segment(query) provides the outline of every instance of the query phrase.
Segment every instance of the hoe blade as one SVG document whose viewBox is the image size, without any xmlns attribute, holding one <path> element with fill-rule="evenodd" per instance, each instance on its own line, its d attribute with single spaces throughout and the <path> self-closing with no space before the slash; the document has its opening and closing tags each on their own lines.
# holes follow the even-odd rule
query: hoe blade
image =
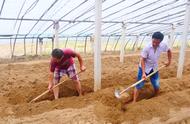
<svg viewBox="0 0 190 124">
<path fill-rule="evenodd" d="M 114 93 L 116 98 L 120 98 L 120 90 L 118 89 L 116 89 Z"/>
</svg>

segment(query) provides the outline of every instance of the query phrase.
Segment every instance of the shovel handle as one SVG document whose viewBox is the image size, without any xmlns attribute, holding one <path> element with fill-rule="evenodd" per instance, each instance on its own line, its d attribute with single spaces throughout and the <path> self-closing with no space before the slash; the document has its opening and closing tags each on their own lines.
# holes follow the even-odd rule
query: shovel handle
<svg viewBox="0 0 190 124">
<path fill-rule="evenodd" d="M 77 73 L 70 78 L 65 79 L 65 80 L 55 85 L 52 89 L 52 90 L 62 84 L 66 81 L 81 73 L 84 71 L 81 71 Z M 41 94 L 29 102 L 30 103 L 34 102 L 49 92 L 51 90 L 47 90 Z"/>
<path fill-rule="evenodd" d="M 144 78 L 140 80 L 128 87 L 122 91 L 121 90 L 120 95 L 122 94 L 131 88 L 134 87 L 140 83 L 145 80 Z M 148 75 L 147 78 L 148 78 L 153 75 L 160 70 L 165 67 L 167 66 L 164 65 L 162 66 L 153 72 Z"/>
</svg>

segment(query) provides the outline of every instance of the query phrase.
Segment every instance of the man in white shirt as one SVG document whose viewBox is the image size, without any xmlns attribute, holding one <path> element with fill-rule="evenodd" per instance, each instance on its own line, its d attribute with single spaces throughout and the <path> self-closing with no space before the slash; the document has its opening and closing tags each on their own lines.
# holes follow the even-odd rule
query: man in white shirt
<svg viewBox="0 0 190 124">
<path fill-rule="evenodd" d="M 169 66 L 171 62 L 171 59 L 172 55 L 171 51 L 166 44 L 161 42 L 163 40 L 164 36 L 161 32 L 155 32 L 152 36 L 152 43 L 147 45 L 142 51 L 141 53 L 141 57 L 139 66 L 138 75 L 138 80 L 141 80 L 142 78 L 146 79 L 147 74 L 148 75 L 158 68 L 158 61 L 159 57 L 162 52 L 167 52 L 168 60 L 168 61 L 164 63 L 167 66 Z M 159 89 L 160 85 L 159 82 L 159 74 L 158 72 L 156 73 L 150 77 L 151 83 L 153 87 L 155 92 L 154 91 L 154 96 L 155 96 L 159 93 Z M 139 95 L 139 91 L 144 85 L 144 81 L 134 87 L 136 88 L 134 90 L 133 102 L 136 102 Z"/>
</svg>

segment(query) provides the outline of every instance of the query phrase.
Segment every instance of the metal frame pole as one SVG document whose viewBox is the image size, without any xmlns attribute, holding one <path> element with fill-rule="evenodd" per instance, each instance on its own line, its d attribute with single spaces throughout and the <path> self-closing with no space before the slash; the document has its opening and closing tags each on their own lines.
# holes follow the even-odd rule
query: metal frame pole
<svg viewBox="0 0 190 124">
<path fill-rule="evenodd" d="M 125 49 L 125 35 L 126 29 L 126 25 L 127 24 L 123 23 L 122 28 L 122 39 L 120 49 L 120 62 L 123 63 L 124 63 L 124 59 Z"/>
<path fill-rule="evenodd" d="M 116 43 L 114 47 L 114 51 L 115 51 L 119 41 L 121 37 L 120 35 L 119 38 L 118 38 Z"/>
<path fill-rule="evenodd" d="M 24 56 L 26 56 L 26 40 L 25 42 L 26 39 L 24 37 Z"/>
<path fill-rule="evenodd" d="M 94 49 L 94 91 L 96 91 L 100 89 L 101 89 L 101 31 L 102 15 L 102 0 L 95 0 L 95 36 L 94 41 L 95 39 L 94 46 L 95 46 Z"/>
<path fill-rule="evenodd" d="M 177 76 L 177 78 L 182 78 L 183 69 L 184 65 L 185 53 L 187 42 L 188 31 L 189 27 L 190 19 L 190 0 L 187 0 L 186 11 L 184 23 L 184 26 L 182 38 L 182 42 L 180 52 L 179 58 L 178 63 L 179 61 L 178 65 Z"/>
<path fill-rule="evenodd" d="M 107 41 L 106 46 L 104 51 L 106 52 L 107 51 L 107 47 L 109 42 L 110 36 L 109 36 Z"/>
<path fill-rule="evenodd" d="M 56 20 L 54 22 L 54 27 L 53 27 L 55 30 L 54 45 L 55 48 L 59 48 L 59 38 L 58 34 L 59 30 L 59 22 L 60 21 Z"/>
</svg>

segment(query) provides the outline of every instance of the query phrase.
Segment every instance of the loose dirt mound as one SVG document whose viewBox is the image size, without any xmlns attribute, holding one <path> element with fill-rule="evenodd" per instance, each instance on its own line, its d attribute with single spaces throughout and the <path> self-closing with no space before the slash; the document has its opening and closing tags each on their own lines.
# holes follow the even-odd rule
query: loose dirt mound
<svg viewBox="0 0 190 124">
<path fill-rule="evenodd" d="M 43 92 L 47 90 L 49 65 L 48 61 L 26 62 L 10 64 L 4 64 L 0 65 L 1 72 L 0 73 L 0 113 L 0 123 L 57 123 L 61 122 L 66 123 L 74 123 L 78 122 L 83 123 L 105 123 L 109 122 L 117 124 L 118 123 L 132 123 L 147 122 L 151 123 L 155 118 L 159 118 L 157 123 L 169 122 L 173 123 L 171 120 L 172 117 L 177 118 L 173 113 L 171 117 L 171 110 L 176 112 L 181 111 L 184 113 L 183 108 L 188 108 L 186 110 L 190 108 L 190 66 L 190 56 L 188 53 L 185 65 L 184 75 L 182 79 L 176 79 L 177 56 L 175 53 L 171 66 L 160 71 L 161 81 L 160 79 L 161 91 L 158 97 L 152 97 L 153 91 L 152 87 L 149 82 L 147 82 L 141 92 L 137 103 L 131 104 L 130 100 L 132 99 L 132 88 L 129 92 L 129 97 L 124 97 L 120 99 L 116 99 L 114 96 L 114 88 L 119 87 L 124 88 L 136 82 L 136 77 L 139 57 L 137 55 L 133 56 L 131 55 L 126 57 L 124 65 L 119 63 L 119 58 L 116 56 L 107 55 L 103 57 L 102 62 L 103 69 L 102 76 L 102 89 L 96 92 L 93 92 L 93 59 L 89 57 L 84 61 L 87 67 L 86 72 L 80 74 L 80 78 L 85 96 L 79 97 L 73 85 L 72 81 L 67 81 L 63 83 L 60 88 L 61 89 L 60 96 L 61 98 L 57 100 L 53 100 L 53 95 L 50 93 L 44 96 L 35 103 L 27 103 L 31 100 Z M 189 114 L 188 116 L 176 120 L 176 122 L 183 122 L 183 120 L 189 121 Z M 163 54 L 161 61 L 167 60 Z M 124 104 L 128 101 L 130 102 L 126 105 Z"/>
</svg>

